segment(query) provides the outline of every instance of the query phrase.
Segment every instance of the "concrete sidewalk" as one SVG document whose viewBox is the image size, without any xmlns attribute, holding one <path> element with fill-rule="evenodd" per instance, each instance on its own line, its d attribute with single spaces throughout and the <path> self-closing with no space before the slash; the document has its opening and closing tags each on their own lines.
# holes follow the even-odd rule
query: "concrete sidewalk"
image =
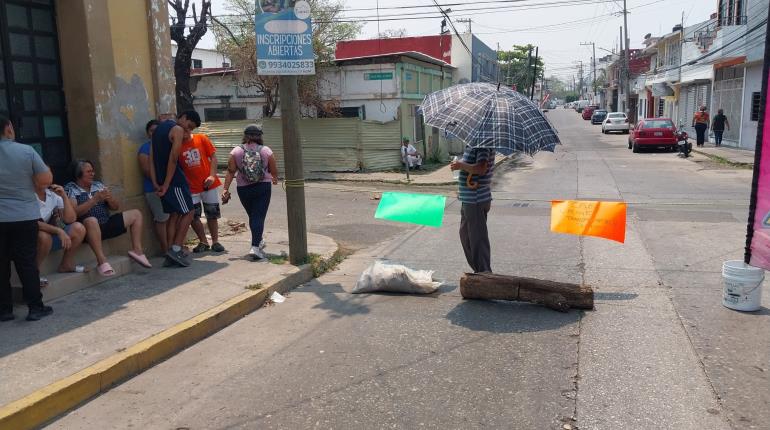
<svg viewBox="0 0 770 430">
<path fill-rule="evenodd" d="M 162 268 L 162 258 L 153 259 L 154 269 L 137 269 L 132 273 L 74 293 L 50 302 L 56 312 L 40 322 L 32 323 L 23 320 L 24 309 L 16 308 L 17 320 L 3 323 L 0 332 L 0 378 L 3 382 L 0 391 L 0 428 L 9 404 L 39 390 L 50 391 L 51 384 L 60 385 L 62 380 L 115 356 L 168 329 L 184 324 L 194 318 L 206 323 L 200 315 L 247 293 L 261 290 L 288 279 L 292 285 L 282 285 L 284 291 L 308 280 L 313 276 L 309 266 L 298 267 L 278 261 L 253 262 L 245 258 L 249 248 L 249 231 L 221 238 L 221 242 L 228 251 L 222 254 L 193 254 L 194 260 L 190 268 Z M 265 234 L 268 254 L 278 256 L 288 252 L 288 233 L 284 230 L 268 230 Z M 308 234 L 309 252 L 328 258 L 337 251 L 337 244 L 331 239 L 322 235 Z M 172 342 L 164 347 L 177 351 L 184 347 L 183 343 Z M 228 315 L 218 312 L 212 318 L 227 319 Z M 238 313 L 244 309 L 237 301 L 233 306 Z M 201 331 L 192 324 L 189 328 Z"/>
<path fill-rule="evenodd" d="M 706 146 L 699 148 L 694 147 L 692 151 L 713 158 L 717 157 L 739 166 L 752 167 L 754 163 L 755 153 L 754 151 L 723 146 L 716 147 L 712 144 L 706 144 Z"/>
<path fill-rule="evenodd" d="M 457 181 L 453 177 L 448 162 L 446 165 L 432 171 L 420 170 L 410 170 L 409 177 L 407 181 L 406 171 L 402 169 L 401 171 L 379 172 L 365 172 L 361 173 L 349 172 L 313 172 L 308 174 L 308 180 L 352 182 L 402 184 L 424 186 L 456 185 Z M 498 155 L 495 161 L 496 165 L 507 159 L 507 156 Z"/>
</svg>

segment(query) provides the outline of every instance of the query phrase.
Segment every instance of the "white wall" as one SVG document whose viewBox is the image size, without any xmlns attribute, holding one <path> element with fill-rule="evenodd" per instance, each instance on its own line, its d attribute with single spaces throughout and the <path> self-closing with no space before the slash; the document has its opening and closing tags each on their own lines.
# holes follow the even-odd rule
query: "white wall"
<svg viewBox="0 0 770 430">
<path fill-rule="evenodd" d="M 739 147 L 746 149 L 754 149 L 756 145 L 756 137 L 758 129 L 758 121 L 751 121 L 751 114 L 752 92 L 761 92 L 762 82 L 762 71 L 763 65 L 759 63 L 752 66 L 747 67 L 744 82 L 745 87 L 743 103 L 743 112 Z"/>
<path fill-rule="evenodd" d="M 223 63 L 230 63 L 229 59 L 222 54 L 214 50 L 202 49 L 194 49 L 192 57 L 194 59 L 202 60 L 202 68 L 221 68 Z M 175 57 L 177 49 L 176 43 L 171 45 L 172 56 Z"/>
<path fill-rule="evenodd" d="M 764 30 L 757 30 L 747 37 L 747 48 L 746 50 L 747 62 L 762 61 L 764 58 L 764 41 L 767 30 L 767 24 L 765 24 Z M 747 4 L 747 10 L 748 22 L 745 26 L 746 30 L 753 28 L 758 25 L 762 21 L 768 17 L 768 7 L 770 7 L 768 0 L 749 0 Z"/>
<path fill-rule="evenodd" d="M 451 65 L 458 68 L 453 73 L 453 82 L 457 83 L 466 78 L 468 83 L 472 81 L 472 70 L 473 64 L 471 55 L 465 48 L 460 40 L 461 37 L 470 50 L 472 46 L 472 35 L 468 33 L 465 34 L 461 34 L 459 38 L 457 35 L 452 35 L 451 58 Z"/>
<path fill-rule="evenodd" d="M 386 122 L 398 119 L 398 108 L 401 103 L 400 77 L 396 74 L 396 68 L 394 64 L 385 64 L 381 65 L 364 65 L 346 66 L 338 68 L 319 69 L 319 87 L 322 98 L 326 100 L 341 100 L 341 107 L 356 107 L 365 106 L 366 119 Z M 393 73 L 393 79 L 383 80 L 366 80 L 365 75 L 369 73 Z"/>
<path fill-rule="evenodd" d="M 205 108 L 230 107 L 239 108 L 244 106 L 247 110 L 247 119 L 262 119 L 263 107 L 265 101 L 255 88 L 243 88 L 238 86 L 238 82 L 234 74 L 227 75 L 213 75 L 194 78 L 192 86 L 192 92 L 195 99 L 194 104 L 195 108 L 203 117 Z"/>
</svg>

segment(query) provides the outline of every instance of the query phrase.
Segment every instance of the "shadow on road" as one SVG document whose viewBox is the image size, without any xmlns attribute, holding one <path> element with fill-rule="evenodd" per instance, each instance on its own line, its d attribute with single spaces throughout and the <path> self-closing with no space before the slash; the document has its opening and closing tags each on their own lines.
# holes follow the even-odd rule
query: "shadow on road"
<svg viewBox="0 0 770 430">
<path fill-rule="evenodd" d="M 538 305 L 514 302 L 466 300 L 459 304 L 447 314 L 447 319 L 454 325 L 463 327 L 475 331 L 498 333 L 522 333 L 554 330 L 578 322 L 582 314 L 576 310 L 568 313 L 559 313 Z"/>
</svg>

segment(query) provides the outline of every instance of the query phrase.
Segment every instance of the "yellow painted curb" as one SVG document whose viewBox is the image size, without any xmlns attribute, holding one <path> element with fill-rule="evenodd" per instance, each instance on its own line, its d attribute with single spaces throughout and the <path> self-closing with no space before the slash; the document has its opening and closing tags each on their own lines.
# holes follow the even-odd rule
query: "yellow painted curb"
<svg viewBox="0 0 770 430">
<path fill-rule="evenodd" d="M 284 292 L 312 279 L 312 269 L 310 265 L 302 265 L 297 272 L 268 282 L 266 287 L 246 292 L 192 318 L 163 331 L 70 376 L 53 383 L 5 406 L 0 407 L 0 429 L 10 429 L 19 430 L 35 428 L 62 414 L 128 378 L 134 376 L 218 331 L 259 308 L 263 305 L 266 299 L 273 291 Z"/>
</svg>

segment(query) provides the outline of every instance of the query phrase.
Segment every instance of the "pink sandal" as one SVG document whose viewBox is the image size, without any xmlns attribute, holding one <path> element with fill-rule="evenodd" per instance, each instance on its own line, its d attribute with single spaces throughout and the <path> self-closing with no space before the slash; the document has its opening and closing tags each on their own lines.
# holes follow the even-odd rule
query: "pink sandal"
<svg viewBox="0 0 770 430">
<path fill-rule="evenodd" d="M 112 267 L 109 262 L 106 262 L 98 266 L 97 269 L 100 274 L 105 277 L 109 277 L 114 275 L 115 273 L 114 269 Z"/>
<path fill-rule="evenodd" d="M 132 251 L 128 251 L 128 256 L 138 263 L 139 264 L 146 268 L 152 268 L 151 264 L 144 254 L 138 254 Z"/>
</svg>

